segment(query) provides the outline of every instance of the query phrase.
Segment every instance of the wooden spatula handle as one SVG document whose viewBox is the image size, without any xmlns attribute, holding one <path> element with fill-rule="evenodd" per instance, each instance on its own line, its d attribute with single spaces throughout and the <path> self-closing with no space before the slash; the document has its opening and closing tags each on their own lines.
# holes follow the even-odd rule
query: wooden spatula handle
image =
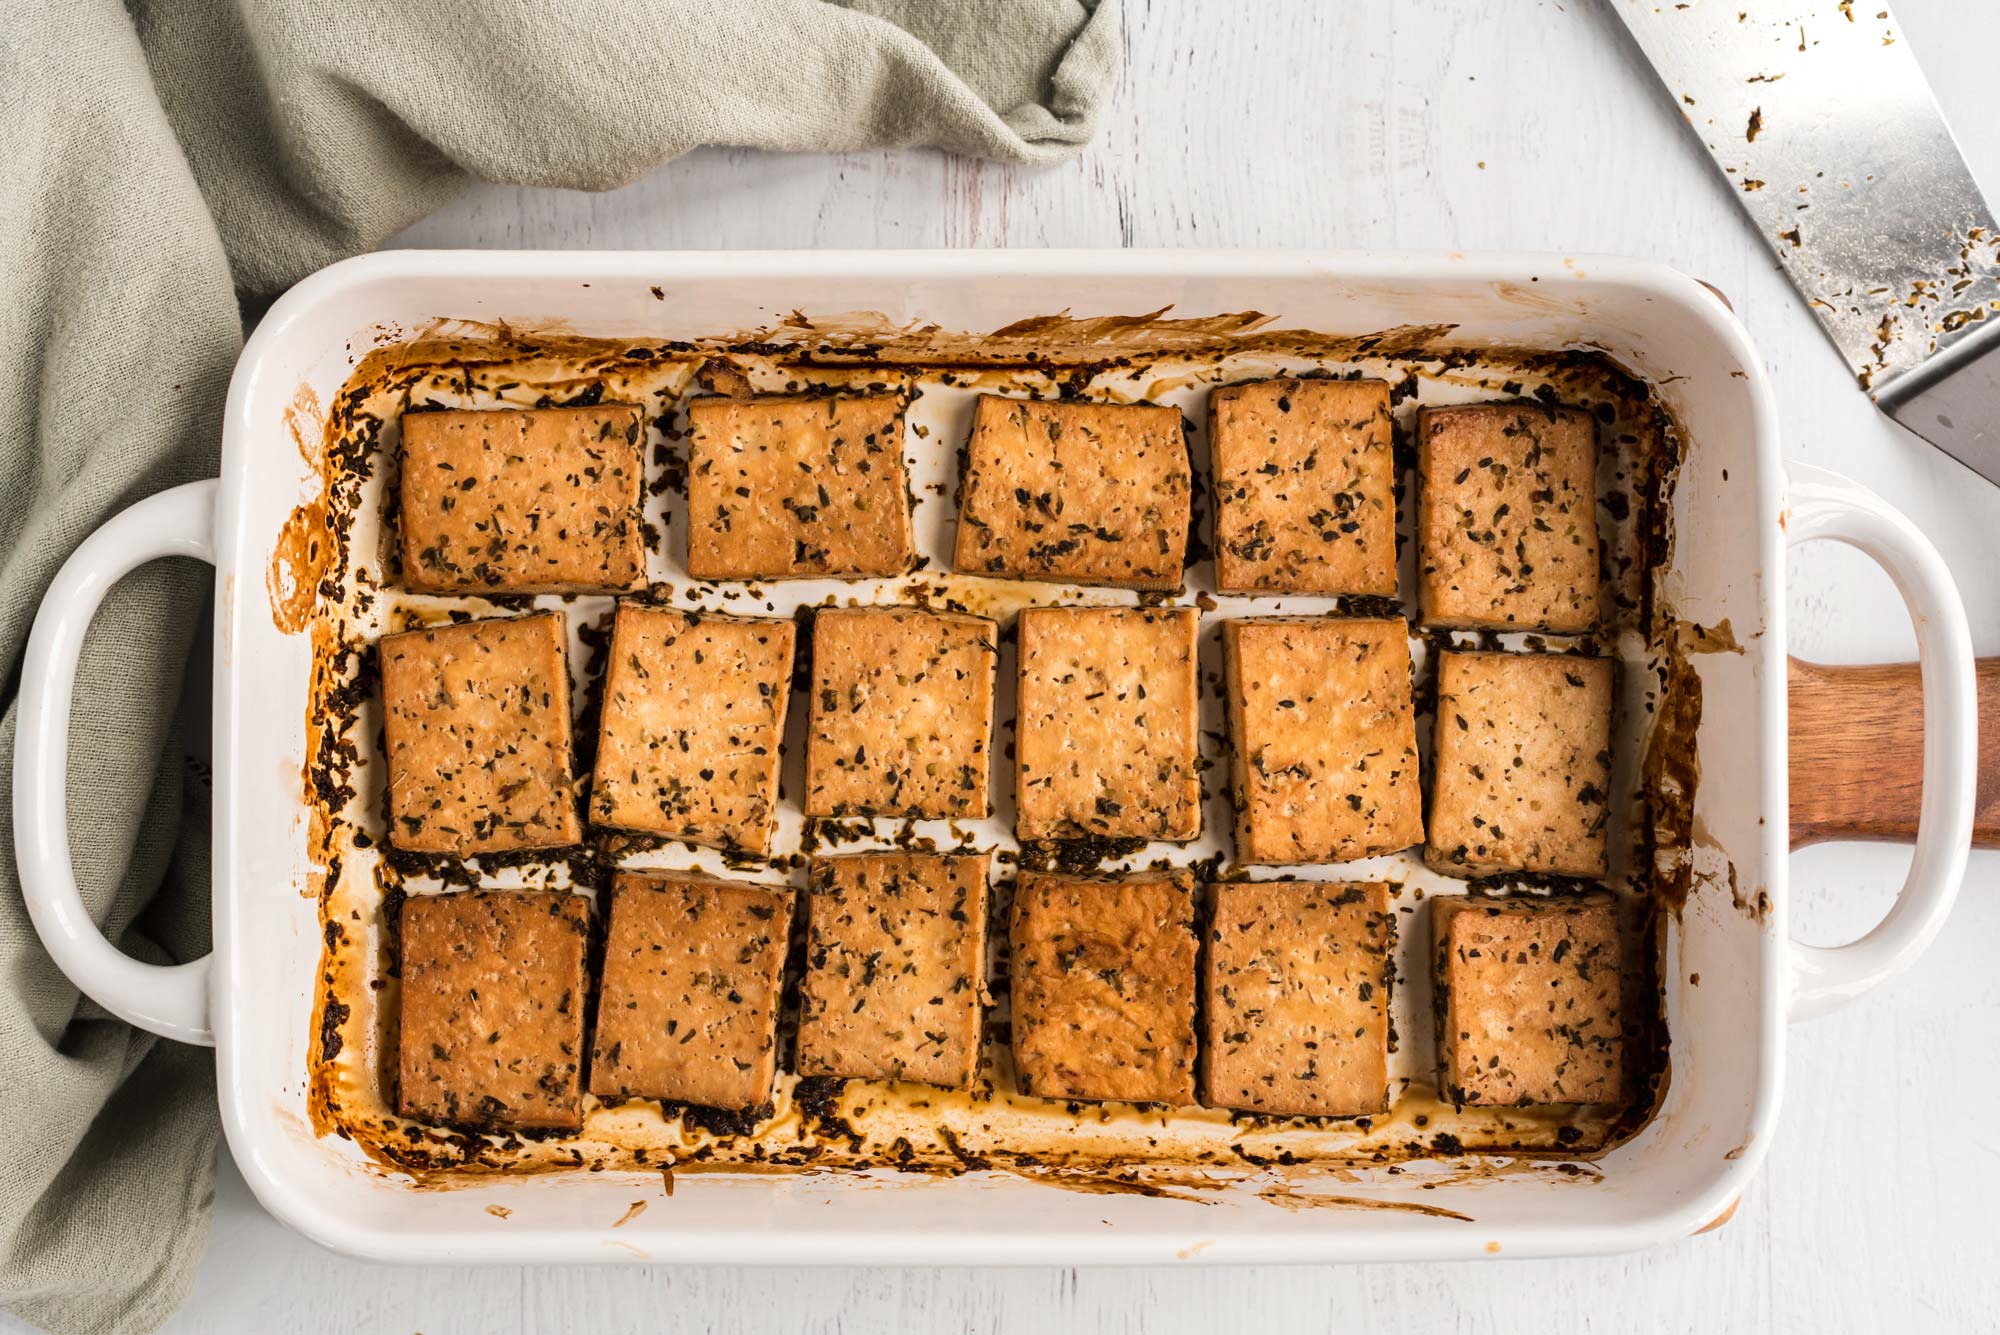
<svg viewBox="0 0 2000 1335">
<path fill-rule="evenodd" d="M 1827 666 L 1790 659 L 1788 669 L 1790 748 L 1790 830 L 1792 847 L 1832 840 L 1911 840 L 1915 837 L 1922 786 L 1922 696 L 1918 665 Z M 1973 843 L 1980 847 L 2000 847 L 2000 659 L 1983 659 L 1976 663 L 1976 693 L 1979 716 L 1978 779 Z"/>
</svg>

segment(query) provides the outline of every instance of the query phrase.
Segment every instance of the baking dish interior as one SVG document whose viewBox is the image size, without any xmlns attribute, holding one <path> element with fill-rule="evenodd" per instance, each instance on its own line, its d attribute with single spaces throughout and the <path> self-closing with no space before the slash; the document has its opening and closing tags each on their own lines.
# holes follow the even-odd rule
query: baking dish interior
<svg viewBox="0 0 2000 1335">
<path fill-rule="evenodd" d="M 1376 1259 L 1618 1250 L 1686 1232 L 1720 1214 L 1756 1165 L 1776 1111 L 1782 1015 L 1782 746 L 1777 610 L 1780 483 L 1767 384 L 1740 328 L 1712 292 L 1669 270 L 1628 261 L 1550 257 L 1055 252 L 623 255 L 390 252 L 332 267 L 275 305 L 247 349 L 231 392 L 225 438 L 217 637 L 217 1038 L 221 1096 L 231 1148 L 261 1200 L 298 1229 L 342 1250 L 412 1260 L 638 1259 L 753 1262 L 961 1262 Z M 1699 688 L 1698 782 L 1665 860 L 1687 899 L 1669 921 L 1661 966 L 1672 1068 L 1659 1112 L 1639 1134 L 1585 1166 L 1454 1158 L 1320 1170 L 1269 1168 L 1240 1182 L 1139 1192 L 1067 1189 L 990 1172 L 940 1178 L 885 1172 L 681 1175 L 670 1197 L 657 1173 L 537 1174 L 417 1189 L 337 1136 L 316 1137 L 308 1118 L 306 1076 L 321 933 L 301 801 L 312 637 L 278 628 L 270 558 L 288 518 L 320 486 L 316 465 L 291 437 L 305 385 L 328 401 L 367 350 L 443 317 L 656 341 L 772 327 L 792 316 L 876 312 L 890 323 L 982 332 L 1045 314 L 1137 315 L 1169 308 L 1179 317 L 1259 310 L 1277 326 L 1344 334 L 1449 325 L 1448 343 L 1598 349 L 1659 387 L 1686 446 L 1673 496 L 1672 555 L 1658 591 L 1688 632 L 1668 668 Z"/>
</svg>

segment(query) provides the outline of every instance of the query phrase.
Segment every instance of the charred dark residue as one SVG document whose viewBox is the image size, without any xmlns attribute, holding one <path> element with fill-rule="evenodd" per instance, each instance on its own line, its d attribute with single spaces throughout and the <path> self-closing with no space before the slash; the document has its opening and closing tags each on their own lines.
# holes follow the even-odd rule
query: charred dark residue
<svg viewBox="0 0 2000 1335">
<path fill-rule="evenodd" d="M 574 850 L 453 863 L 389 851 L 380 833 L 376 653 L 365 638 L 347 636 L 343 613 L 398 582 L 395 543 L 361 565 L 347 544 L 365 489 L 380 492 L 385 537 L 396 525 L 396 441 L 401 413 L 454 405 L 472 395 L 513 404 L 641 402 L 649 430 L 649 496 L 671 498 L 686 489 L 685 404 L 691 392 L 746 394 L 782 378 L 783 393 L 876 391 L 918 396 L 926 384 L 1061 399 L 1125 400 L 1161 360 L 1195 366 L 1193 384 L 1223 383 L 1236 356 L 1371 363 L 1304 370 L 1306 376 L 1378 375 L 1391 381 L 1399 508 L 1415 508 L 1415 405 L 1425 385 L 1441 382 L 1488 397 L 1587 405 L 1596 416 L 1612 474 L 1599 479 L 1603 522 L 1639 540 L 1604 557 L 1605 625 L 1596 636 L 1551 638 L 1552 652 L 1607 652 L 1620 631 L 1639 630 L 1657 645 L 1653 574 L 1672 558 L 1668 508 L 1679 447 L 1672 424 L 1646 384 L 1594 350 L 1533 351 L 1453 345 L 1451 326 L 1420 326 L 1349 338 L 1270 328 L 1269 317 L 1249 312 L 1191 319 L 1049 316 L 976 337 L 928 328 L 825 328 L 799 316 L 755 334 L 706 342 L 620 343 L 478 326 L 376 350 L 327 413 L 322 570 L 314 588 L 314 664 L 306 786 L 329 904 L 343 878 L 342 840 L 380 851 L 374 934 L 326 922 L 326 991 L 314 1019 L 314 1124 L 412 1175 L 670 1164 L 672 1171 L 804 1171 L 876 1165 L 914 1172 L 1008 1171 L 1074 1189 L 1199 1197 L 1146 1174 L 1050 1147 L 993 1146 L 978 1130 L 1011 1087 L 1004 1003 L 990 1009 L 976 1088 L 931 1096 L 937 1106 L 972 1107 L 973 1118 L 926 1127 L 933 1138 L 878 1134 L 869 1121 L 890 1094 L 869 1083 L 805 1078 L 781 1089 L 774 1107 L 728 1113 L 642 1104 L 632 1114 L 663 1117 L 674 1129 L 660 1145 L 603 1144 L 584 1138 L 414 1125 L 383 1113 L 355 1054 L 361 1034 L 393 1044 L 394 1031 L 371 1013 L 394 1002 L 396 922 L 406 879 L 463 887 L 498 877 L 598 886 L 624 861 L 666 845 L 647 837 L 595 832 Z M 1664 1028 L 1637 1044 L 1651 1094 L 1606 1123 L 1497 1122 L 1489 1131 L 1425 1131 L 1375 1142 L 1370 1162 L 1492 1152 L 1579 1157 L 1613 1145 L 1648 1119 L 1667 1070 Z M 815 822 L 799 855 L 722 854 L 725 867 L 790 876 L 813 849 L 884 837 L 904 847 L 930 847 L 907 826 L 884 836 L 864 822 Z M 1147 850 L 1142 840 L 1090 839 L 1031 844 L 1020 850 L 1019 867 L 1090 875 Z M 1299 1129 L 1273 1119 L 1228 1121 L 1256 1143 L 1196 1152 L 1193 1162 L 1285 1169 L 1304 1162 L 1285 1139 Z M 605 627 L 588 626 L 577 718 L 577 771 L 589 774 Z M 1675 704 L 1655 732 L 1672 731 L 1690 768 L 1700 682 L 1662 676 L 1659 699 Z M 1008 990 L 1005 855 L 993 894 L 991 992 L 1003 1002 Z M 1189 563 L 1207 561 L 1213 499 L 1196 486 Z M 1076 1105 L 1078 1127 L 1124 1118 L 1170 1122 L 1155 1112 Z M 1340 614 L 1407 617 L 1401 601 L 1347 598 Z M 1196 870 L 1205 881 L 1248 876 L 1218 854 Z M 1487 644 L 1491 636 L 1433 633 L 1429 649 Z M 1655 822 L 1677 828 L 1665 807 L 1636 822 L 1650 854 Z M 928 445 L 961 452 L 949 482 L 964 484 L 964 438 Z M 665 602 L 705 591 L 659 587 L 639 596 Z M 1196 478 L 1205 476 L 1195 427 L 1185 430 Z M 905 1092 L 906 1111 L 919 1120 L 932 1104 Z M 1650 907 L 1639 930 L 1657 940 L 1661 917 Z M 483 600 L 506 611 L 543 603 L 526 600 Z M 939 605 L 963 601 L 940 576 Z M 794 671 L 809 673 L 809 652 L 799 653 Z"/>
<path fill-rule="evenodd" d="M 351 1009 L 344 1003 L 329 995 L 323 1002 L 320 1019 L 320 1061 L 330 1062 L 338 1056 L 342 1048 L 343 1042 L 340 1030 L 351 1014 Z"/>
<path fill-rule="evenodd" d="M 1074 839 L 1032 840 L 1022 843 L 1019 856 L 1020 870 L 1085 875 L 1101 871 L 1107 864 L 1130 857 L 1146 848 L 1149 840 L 1138 837 L 1088 836 Z"/>
</svg>

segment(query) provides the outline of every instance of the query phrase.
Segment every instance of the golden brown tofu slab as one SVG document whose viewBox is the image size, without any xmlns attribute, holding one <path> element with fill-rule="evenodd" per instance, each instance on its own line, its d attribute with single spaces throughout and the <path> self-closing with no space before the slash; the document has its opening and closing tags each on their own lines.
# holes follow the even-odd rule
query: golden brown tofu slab
<svg viewBox="0 0 2000 1335">
<path fill-rule="evenodd" d="M 801 1075 L 908 1080 L 956 1088 L 969 1087 L 978 1069 L 985 953 L 988 862 L 987 854 L 924 855 L 877 853 L 815 859 L 808 903 L 807 965 L 801 987 L 798 1068 Z"/>
<path fill-rule="evenodd" d="M 1418 516 L 1420 602 L 1424 624 L 1445 627 L 1538 630 L 1578 634 L 1595 626 L 1598 615 L 1599 563 L 1596 511 L 1596 428 L 1592 417 L 1580 410 L 1523 403 L 1423 409 L 1418 424 L 1421 481 Z"/>
<path fill-rule="evenodd" d="M 1607 873 L 1606 838 L 1611 762 L 1612 660 L 1565 655 L 1446 652 L 1438 664 L 1439 696 L 1434 747 L 1435 783 L 1426 861 L 1455 875 L 1523 871 L 1595 878 Z"/>
<path fill-rule="evenodd" d="M 822 609 L 814 618 L 805 811 L 815 817 L 862 815 L 936 819 L 987 816 L 998 626 L 986 618 L 902 608 Z"/>
<path fill-rule="evenodd" d="M 1201 830 L 1196 649 L 1199 613 L 1189 608 L 1035 608 L 1020 613 L 1018 719 L 1016 746 L 1017 832 L 1022 839 L 1117 837 L 1190 840 Z"/>
<path fill-rule="evenodd" d="M 1400 619 L 1266 618 L 1229 621 L 1224 626 L 1238 860 L 1249 863 L 1335 862 L 1395 852 L 1423 841 L 1423 829 L 1407 628 Z"/>
<path fill-rule="evenodd" d="M 1012 1045 L 1017 1081 L 1023 1093 L 1049 1099 L 1151 1102 L 1182 1106 L 1194 1104 L 1196 949 L 1191 875 L 1181 871 L 1139 873 L 1111 881 L 1024 872 L 1016 887 L 1011 928 Z"/>
<path fill-rule="evenodd" d="M 572 845 L 582 837 L 571 758 L 570 686 L 563 614 L 555 612 L 434 627 L 384 637 L 381 646 L 392 845 L 406 851 L 461 856 Z"/>
<path fill-rule="evenodd" d="M 582 1125 L 581 1072 L 589 902 L 581 896 L 522 890 L 501 890 L 413 896 L 404 902 L 400 917 L 401 963 L 398 1112 L 417 1121 L 477 1127 L 577 1130 Z"/>
<path fill-rule="evenodd" d="M 416 592 L 449 593 L 621 592 L 645 585 L 641 504 L 644 478 L 640 410 L 630 404 L 604 404 L 585 407 L 492 411 L 419 411 L 402 417 L 401 508 L 403 586 Z"/>
<path fill-rule="evenodd" d="M 982 395 L 976 403 L 953 562 L 958 572 L 1037 580 L 1104 584 L 1170 591 L 1181 587 L 1190 516 L 1192 478 L 1181 414 L 1161 406 L 1018 400 Z"/>
<path fill-rule="evenodd" d="M 1566 899 L 1449 897 L 1434 900 L 1435 980 L 1443 1095 L 1459 1105 L 1529 1105 L 1615 1102 L 1626 1093 L 1622 952 L 1615 904 L 1605 895 Z"/>
<path fill-rule="evenodd" d="M 605 684 L 601 729 L 590 807 L 592 822 L 605 827 L 665 835 L 698 844 L 766 852 L 774 829 L 781 742 L 789 695 L 796 630 L 789 620 L 723 617 L 626 602 L 617 609 Z"/>
<path fill-rule="evenodd" d="M 1204 1102 L 1210 1106 L 1287 1116 L 1356 1116 L 1388 1109 L 1387 1066 L 1395 930 L 1387 885 L 1276 881 L 1221 884 L 1213 887 L 1213 914 L 1204 965 Z"/>
<path fill-rule="evenodd" d="M 910 493 L 903 451 L 903 405 L 897 397 L 877 396 L 698 398 L 690 403 L 689 530 L 688 573 L 696 579 L 732 580 L 824 576 L 890 576 L 906 572 L 915 560 Z"/>
<path fill-rule="evenodd" d="M 1218 591 L 1225 593 L 1351 594 L 1393 596 L 1397 591 L 1395 470 L 1389 384 L 1381 381 L 1280 379 L 1220 387 L 1210 394 L 1210 445 L 1217 502 L 1216 549 Z"/>
<path fill-rule="evenodd" d="M 794 892 L 676 872 L 657 874 L 620 872 L 613 885 L 590 1083 L 591 1092 L 603 1098 L 652 1098 L 732 1111 L 755 1110 L 770 1102 L 776 1066 L 776 1032 Z"/>
</svg>

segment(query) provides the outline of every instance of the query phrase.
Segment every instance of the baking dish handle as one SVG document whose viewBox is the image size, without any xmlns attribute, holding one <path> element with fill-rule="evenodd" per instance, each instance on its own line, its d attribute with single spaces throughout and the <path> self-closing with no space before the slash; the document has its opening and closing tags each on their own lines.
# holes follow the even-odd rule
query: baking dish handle
<svg viewBox="0 0 2000 1335">
<path fill-rule="evenodd" d="M 1791 942 L 1794 984 L 1790 1014 L 1796 1020 L 1826 1013 L 1876 986 L 1912 963 L 1940 930 L 1954 902 L 1966 864 L 1973 826 L 1977 749 L 1974 658 L 1963 604 L 1941 556 L 1911 521 L 1867 489 L 1838 474 L 1804 463 L 1788 463 L 1785 529 L 1789 545 L 1829 539 L 1855 548 L 1877 562 L 1891 578 L 1911 613 L 1918 644 L 1923 716 L 1922 788 L 1913 859 L 1902 890 L 1882 922 L 1856 941 L 1833 948 Z"/>
<path fill-rule="evenodd" d="M 104 596 L 124 575 L 148 561 L 177 555 L 213 562 L 214 517 L 219 484 L 211 478 L 163 491 L 122 511 L 83 542 L 63 566 L 43 598 L 29 637 L 21 678 L 13 777 L 15 850 L 27 906 L 42 942 L 66 977 L 112 1014 L 153 1033 L 193 1044 L 211 1045 L 209 956 L 169 967 L 144 963 L 121 953 L 98 928 L 77 884 L 71 858 L 66 794 L 72 697 L 84 636 Z"/>
</svg>

